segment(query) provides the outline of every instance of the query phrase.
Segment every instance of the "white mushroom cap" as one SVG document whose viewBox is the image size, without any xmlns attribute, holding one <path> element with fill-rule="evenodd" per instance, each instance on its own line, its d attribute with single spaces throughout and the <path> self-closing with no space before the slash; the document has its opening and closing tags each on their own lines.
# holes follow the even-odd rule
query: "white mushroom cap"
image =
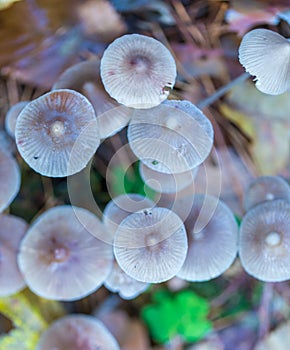
<svg viewBox="0 0 290 350">
<path fill-rule="evenodd" d="M 168 280 L 177 274 L 184 262 L 187 250 L 187 243 L 186 232 L 182 221 L 175 213 L 168 209 L 164 208 L 154 207 L 137 212 L 130 215 L 122 221 L 115 235 L 114 248 L 115 257 L 120 267 L 130 276 L 139 281 L 150 283 L 159 283 Z"/>
<path fill-rule="evenodd" d="M 30 101 L 22 101 L 17 103 L 10 108 L 6 114 L 5 119 L 5 129 L 8 134 L 14 139 L 15 137 L 15 132 L 16 122 L 18 117 L 20 113 L 23 109 L 29 102 Z"/>
<path fill-rule="evenodd" d="M 113 243 L 114 239 L 114 235 L 118 228 L 121 222 L 129 215 L 133 213 L 149 207 L 153 207 L 155 205 L 153 201 L 148 198 L 138 194 L 129 193 L 127 194 L 123 194 L 118 196 L 114 198 L 110 201 L 108 203 L 104 209 L 103 216 L 103 222 L 106 227 L 112 238 L 111 242 Z"/>
<path fill-rule="evenodd" d="M 198 171 L 198 167 L 192 169 L 186 172 L 173 174 L 167 173 L 162 173 L 154 170 L 148 167 L 140 161 L 139 169 L 140 175 L 146 185 L 154 190 L 158 192 L 165 193 L 174 193 L 180 191 L 192 183 Z"/>
<path fill-rule="evenodd" d="M 242 266 L 251 275 L 260 280 L 268 282 L 273 282 L 284 281 L 290 279 L 290 203 L 279 199 L 260 204 L 251 209 L 244 217 L 241 223 L 239 237 L 239 254 Z"/>
<path fill-rule="evenodd" d="M 101 77 L 105 88 L 109 95 L 115 99 L 120 103 L 129 107 L 140 108 L 150 108 L 158 105 L 168 97 L 169 93 L 169 89 L 173 88 L 176 77 L 176 66 L 173 58 L 170 52 L 165 46 L 155 39 L 145 36 L 137 34 L 128 34 L 117 39 L 107 47 L 101 60 Z"/>
<path fill-rule="evenodd" d="M 234 261 L 237 254 L 238 226 L 234 216 L 230 209 L 221 201 L 214 197 L 207 195 L 195 195 L 194 202 L 190 213 L 184 224 L 187 230 L 188 240 L 188 251 L 186 259 L 181 269 L 177 275 L 180 278 L 190 281 L 206 281 L 214 278 L 220 275 L 229 268 Z M 211 216 L 207 217 L 208 213 L 212 210 L 202 210 L 203 205 L 211 205 L 212 202 L 216 207 Z M 205 222 L 201 230 L 194 229 L 198 219 Z"/>
<path fill-rule="evenodd" d="M 100 143 L 100 139 L 98 125 L 93 107 L 87 98 L 75 91 L 66 89 L 60 89 L 48 93 L 30 102 L 22 111 L 17 119 L 16 130 L 16 144 L 21 155 L 31 168 L 43 175 L 53 177 L 64 177 L 78 172 L 84 168 L 92 157 Z"/>
<path fill-rule="evenodd" d="M 137 157 L 147 166 L 156 171 L 167 173 L 179 173 L 188 171 L 196 167 L 203 162 L 210 153 L 213 143 L 213 129 L 210 122 L 201 111 L 189 101 L 175 101 L 171 100 L 149 110 L 135 110 L 128 128 L 128 138 L 130 147 Z"/>
<path fill-rule="evenodd" d="M 121 269 L 116 261 L 115 261 L 112 269 L 108 277 L 104 283 L 105 287 L 109 290 L 113 292 L 118 292 L 121 298 L 128 300 L 135 298 L 143 292 L 148 288 L 149 284 L 134 279 L 128 275 Z"/>
<path fill-rule="evenodd" d="M 92 316 L 79 314 L 65 316 L 53 322 L 49 328 L 42 334 L 35 350 L 98 350 L 96 349 L 105 350 L 121 350 L 116 340 L 104 325 L 99 320 Z"/>
<path fill-rule="evenodd" d="M 290 202 L 290 187 L 287 182 L 280 177 L 276 176 L 260 176 L 251 182 L 245 193 L 244 206 L 245 210 L 247 211 L 258 204 L 267 201 L 278 199 L 283 199 Z"/>
<path fill-rule="evenodd" d="M 19 166 L 13 157 L 7 153 L 0 150 L 0 208 L 0 212 L 6 209 L 11 203 L 14 199 L 18 193 L 20 188 L 21 178 Z"/>
<path fill-rule="evenodd" d="M 250 74 L 256 76 L 256 87 L 261 91 L 268 94 L 275 95 L 281 94 L 290 89 L 290 42 L 278 33 L 265 29 L 254 29 L 246 34 L 243 38 L 239 50 L 239 58 L 240 62 Z"/>
<path fill-rule="evenodd" d="M 50 209 L 41 215 L 31 226 L 22 242 L 18 259 L 18 263 L 29 288 L 36 294 L 48 299 L 61 300 L 75 300 L 86 296 L 93 292 L 100 287 L 110 272 L 113 259 L 112 246 L 94 237 L 92 234 L 96 235 L 105 234 L 105 229 L 97 217 L 90 212 L 81 208 L 68 206 L 61 206 Z"/>
<path fill-rule="evenodd" d="M 22 219 L 15 216 L 9 215 L 5 215 L 1 214 L 0 217 L 0 297 L 11 295 L 19 291 L 24 288 L 26 284 L 19 270 L 17 263 L 17 256 L 19 248 L 20 243 L 28 227 L 27 223 Z"/>
</svg>

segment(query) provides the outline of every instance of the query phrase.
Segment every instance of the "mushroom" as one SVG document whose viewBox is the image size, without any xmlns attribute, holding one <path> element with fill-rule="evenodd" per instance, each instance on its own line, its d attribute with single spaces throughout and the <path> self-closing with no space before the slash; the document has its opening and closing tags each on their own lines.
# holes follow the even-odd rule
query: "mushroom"
<svg viewBox="0 0 290 350">
<path fill-rule="evenodd" d="M 155 39 L 143 35 L 135 34 L 128 34 L 116 39 L 113 43 L 111 43 L 105 51 L 101 60 L 101 78 L 105 88 L 109 95 L 120 103 L 126 106 L 136 108 L 150 108 L 158 105 L 168 97 L 169 93 L 169 89 L 173 88 L 176 77 L 176 67 L 175 62 L 170 52 L 165 46 Z"/>
<path fill-rule="evenodd" d="M 239 50 L 239 61 L 250 74 L 256 76 L 256 86 L 261 92 L 272 95 L 281 94 L 290 89 L 290 67 L 289 63 L 290 59 L 290 41 L 279 34 L 270 30 L 264 29 L 254 29 L 246 34 L 243 38 Z"/>
<path fill-rule="evenodd" d="M 112 238 L 110 242 L 113 243 L 115 234 L 121 222 L 129 215 L 137 211 L 150 207 L 154 207 L 154 202 L 148 198 L 138 194 L 129 193 L 127 194 L 123 194 L 118 196 L 114 198 L 110 201 L 108 203 L 104 209 L 103 214 L 103 222 L 107 229 L 110 234 L 111 238 Z"/>
<path fill-rule="evenodd" d="M 11 203 L 19 192 L 21 180 L 20 171 L 19 167 L 17 163 L 13 157 L 9 154 L 0 149 L 0 194 L 1 192 L 0 201 L 0 212 L 4 211 Z"/>
<path fill-rule="evenodd" d="M 0 296 L 2 297 L 10 295 L 16 293 L 24 288 L 26 284 L 19 270 L 17 263 L 17 256 L 20 242 L 24 235 L 28 227 L 27 223 L 22 219 L 13 215 L 9 215 L 1 214 L 0 217 Z"/>
<path fill-rule="evenodd" d="M 135 298 L 142 293 L 148 288 L 149 284 L 137 280 L 131 277 L 124 272 L 120 267 L 116 261 L 115 261 L 113 265 L 112 269 L 107 279 L 105 280 L 104 284 L 107 289 L 115 293 L 118 292 L 121 298 L 128 300 Z"/>
<path fill-rule="evenodd" d="M 198 167 L 192 169 L 186 172 L 174 174 L 166 173 L 162 173 L 151 169 L 141 162 L 140 161 L 139 169 L 140 175 L 146 185 L 154 190 L 158 192 L 165 193 L 173 193 L 178 192 L 188 186 L 193 182 L 198 170 Z"/>
<path fill-rule="evenodd" d="M 37 218 L 28 231 L 21 244 L 18 260 L 20 268 L 29 288 L 36 294 L 48 299 L 61 300 L 76 300 L 86 296 L 98 289 L 107 277 L 111 269 L 113 258 L 111 245 L 105 243 L 93 236 L 99 236 L 107 234 L 105 229 L 97 217 L 87 210 L 81 208 L 65 205 L 49 209 Z"/>
<path fill-rule="evenodd" d="M 187 243 L 186 232 L 182 221 L 174 212 L 165 208 L 155 207 L 142 210 L 128 216 L 120 224 L 115 236 L 114 245 L 114 251 L 116 259 L 120 267 L 130 276 L 137 280 L 148 283 L 159 283 L 168 280 L 177 274 L 184 262 L 187 250 Z"/>
<path fill-rule="evenodd" d="M 63 177 L 77 173 L 84 168 L 92 157 L 100 143 L 98 124 L 93 107 L 86 97 L 75 91 L 67 89 L 61 89 L 52 91 L 30 102 L 22 111 L 17 119 L 16 128 L 16 141 L 17 147 L 21 155 L 31 168 L 43 175 L 53 177 Z"/>
<path fill-rule="evenodd" d="M 280 177 L 276 176 L 261 176 L 251 182 L 245 193 L 244 203 L 244 207 L 246 211 L 250 210 L 253 207 L 263 202 L 276 199 L 283 199 L 290 202 L 290 188 L 287 182 Z"/>
<path fill-rule="evenodd" d="M 239 239 L 239 254 L 241 263 L 247 273 L 260 280 L 267 282 L 275 282 L 284 281 L 290 279 L 290 203 L 283 200 L 278 199 L 267 202 L 261 203 L 248 211 L 242 220 L 240 228 Z"/>
<path fill-rule="evenodd" d="M 109 96 L 104 89 L 99 76 L 100 68 L 100 64 L 99 60 L 94 59 L 82 62 L 81 62 L 72 66 L 62 73 L 58 80 L 53 86 L 52 90 L 59 89 L 71 89 L 79 92 L 86 96 L 93 106 L 99 123 L 99 128 L 100 138 L 104 139 L 115 134 L 127 125 L 130 119 L 131 111 L 124 106 L 119 105 L 116 101 Z"/>
<path fill-rule="evenodd" d="M 6 114 L 5 119 L 5 129 L 7 133 L 8 133 L 10 137 L 15 138 L 15 132 L 16 122 L 18 117 L 20 113 L 23 109 L 29 102 L 30 101 L 22 101 L 17 103 L 10 108 Z"/>
<path fill-rule="evenodd" d="M 50 326 L 41 336 L 36 348 L 36 350 L 98 350 L 96 349 L 105 350 L 121 350 L 116 340 L 104 325 L 103 323 L 93 316 L 78 314 L 70 314 L 72 315 L 65 316 L 53 322 Z"/>
<path fill-rule="evenodd" d="M 211 195 L 195 195 L 192 208 L 184 224 L 186 228 L 188 237 L 188 252 L 184 263 L 177 275 L 180 278 L 190 281 L 206 281 L 214 278 L 220 275 L 229 268 L 236 258 L 237 252 L 238 228 L 237 223 L 233 214 L 226 204 Z M 211 210 L 202 210 L 203 205 L 214 205 L 215 207 L 212 216 L 208 217 Z M 204 227 L 200 230 L 195 228 L 198 220 L 204 222 Z"/>
<path fill-rule="evenodd" d="M 213 128 L 210 122 L 201 111 L 189 101 L 177 101 L 171 100 L 149 110 L 135 110 L 132 116 L 128 129 L 128 138 L 130 147 L 135 154 L 145 165 L 154 170 L 161 172 L 172 174 L 189 171 L 202 163 L 210 153 L 213 143 Z"/>
</svg>

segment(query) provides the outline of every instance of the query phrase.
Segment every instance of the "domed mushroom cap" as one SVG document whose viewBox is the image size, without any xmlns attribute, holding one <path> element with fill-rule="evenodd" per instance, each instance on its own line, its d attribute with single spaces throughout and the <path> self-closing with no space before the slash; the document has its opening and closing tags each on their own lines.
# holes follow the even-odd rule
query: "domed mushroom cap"
<svg viewBox="0 0 290 350">
<path fill-rule="evenodd" d="M 104 210 L 103 215 L 103 222 L 111 236 L 111 241 L 113 244 L 114 235 L 118 228 L 121 222 L 129 215 L 136 212 L 149 207 L 152 207 L 156 204 L 148 198 L 138 194 L 128 193 L 130 194 L 123 194 L 116 197 L 109 201 Z"/>
<path fill-rule="evenodd" d="M 250 74 L 256 76 L 256 87 L 261 91 L 268 94 L 275 95 L 281 94 L 290 88 L 290 67 L 289 63 L 290 59 L 290 42 L 278 33 L 265 29 L 254 29 L 246 34 L 243 38 L 239 50 L 239 58 L 240 62 Z"/>
<path fill-rule="evenodd" d="M 53 90 L 58 89 L 70 89 L 75 90 L 86 96 L 93 106 L 98 120 L 99 128 L 100 138 L 104 139 L 115 134 L 127 125 L 130 119 L 131 111 L 124 106 L 119 105 L 116 101 L 109 96 L 104 89 L 99 76 L 100 70 L 100 61 L 95 59 L 77 63 L 70 67 L 60 76 L 58 80 L 53 86 Z"/>
<path fill-rule="evenodd" d="M 21 179 L 20 170 L 18 165 L 14 158 L 7 153 L 0 150 L 0 194 L 1 192 L 0 199 L 0 212 L 6 209 L 11 203 L 19 192 Z"/>
<path fill-rule="evenodd" d="M 153 38 L 137 34 L 128 34 L 117 39 L 107 47 L 101 60 L 101 77 L 105 88 L 109 95 L 115 99 L 120 103 L 129 107 L 140 108 L 150 108 L 158 105 L 168 97 L 169 93 L 169 89 L 173 88 L 176 77 L 176 67 L 175 62 L 169 50 L 162 44 Z"/>
<path fill-rule="evenodd" d="M 290 202 L 290 187 L 287 182 L 280 177 L 276 176 L 261 176 L 256 179 L 252 182 L 250 184 L 245 193 L 244 206 L 245 210 L 247 211 L 258 204 L 267 201 L 278 199 L 283 199 Z"/>
<path fill-rule="evenodd" d="M 239 241 L 239 254 L 242 266 L 251 275 L 260 280 L 268 282 L 273 282 L 284 281 L 290 279 L 290 203 L 283 200 L 273 200 L 273 201 L 262 203 L 251 209 L 244 217 L 240 226 Z"/>
<path fill-rule="evenodd" d="M 8 111 L 5 117 L 5 129 L 8 134 L 14 139 L 15 137 L 15 131 L 17 119 L 20 113 L 23 109 L 29 102 L 30 101 L 21 101 L 12 106 Z"/>
<path fill-rule="evenodd" d="M 114 248 L 115 257 L 120 267 L 130 276 L 135 279 L 143 282 L 158 283 L 165 281 L 175 276 L 180 269 L 185 259 L 187 248 L 187 240 L 184 226 L 180 218 L 173 212 L 165 208 L 154 207 L 137 212 L 130 215 L 122 221 L 115 235 Z"/>
<path fill-rule="evenodd" d="M 79 314 L 73 315 L 74 314 L 62 317 L 51 324 L 51 325 L 41 336 L 38 344 L 36 350 L 79 350 L 94 350 L 98 349 L 103 350 L 121 350 L 116 340 L 104 325 L 99 320 L 92 316 Z"/>
<path fill-rule="evenodd" d="M 74 300 L 79 299 L 88 295 L 99 288 L 109 274 L 113 260 L 112 247 L 92 235 L 105 235 L 105 229 L 97 217 L 85 209 L 68 206 L 60 206 L 48 210 L 37 219 L 31 226 L 22 242 L 18 259 L 18 263 L 29 288 L 36 294 L 48 299 L 61 300 Z"/>
<path fill-rule="evenodd" d="M 95 152 L 100 142 L 98 124 L 93 107 L 87 98 L 75 91 L 66 89 L 61 89 L 52 91 L 34 100 L 27 105 L 20 114 L 17 120 L 16 127 L 16 144 L 21 155 L 31 168 L 43 175 L 53 177 L 63 177 L 77 173 L 85 167 Z M 73 146 L 77 143 L 77 147 Z"/>
<path fill-rule="evenodd" d="M 238 228 L 237 223 L 232 212 L 223 202 L 212 196 L 196 195 L 194 201 L 190 214 L 184 223 L 187 231 L 188 239 L 188 251 L 185 262 L 177 275 L 180 278 L 190 281 L 206 281 L 214 278 L 220 275 L 229 268 L 235 259 L 237 254 Z M 215 209 L 209 218 L 207 209 L 202 211 L 203 205 L 216 205 Z M 204 227 L 200 230 L 196 230 L 195 226 L 198 219 L 204 222 Z"/>
<path fill-rule="evenodd" d="M 149 284 L 134 279 L 128 275 L 121 269 L 116 261 L 115 261 L 112 269 L 108 277 L 104 283 L 105 287 L 109 290 L 113 292 L 118 292 L 121 298 L 128 300 L 135 298 L 143 292 L 148 288 Z"/>
<path fill-rule="evenodd" d="M 180 191 L 189 185 L 193 182 L 198 170 L 198 167 L 195 168 L 186 172 L 173 174 L 167 173 L 162 173 L 154 170 L 148 167 L 140 161 L 139 169 L 140 175 L 146 185 L 151 188 L 158 192 L 165 193 L 174 193 Z"/>
<path fill-rule="evenodd" d="M 28 227 L 27 223 L 23 219 L 10 215 L 5 215 L 1 214 L 0 217 L 0 297 L 11 295 L 23 289 L 26 285 L 17 265 L 17 256 L 21 239 L 22 239 Z"/>
<path fill-rule="evenodd" d="M 128 138 L 130 147 L 135 154 L 145 165 L 154 170 L 166 173 L 179 173 L 188 171 L 196 167 L 203 162 L 210 153 L 213 143 L 213 129 L 210 122 L 201 111 L 189 101 L 175 101 L 171 100 L 149 110 L 135 110 L 128 128 Z"/>
</svg>

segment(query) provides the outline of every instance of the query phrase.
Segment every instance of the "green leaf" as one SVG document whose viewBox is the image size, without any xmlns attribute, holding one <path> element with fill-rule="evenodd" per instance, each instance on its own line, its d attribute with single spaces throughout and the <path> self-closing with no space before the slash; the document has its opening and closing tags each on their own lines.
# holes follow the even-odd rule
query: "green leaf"
<svg viewBox="0 0 290 350">
<path fill-rule="evenodd" d="M 209 310 L 209 305 L 207 301 L 190 290 L 185 290 L 173 295 L 165 290 L 158 290 L 153 297 L 153 303 L 144 307 L 141 314 L 143 319 L 147 325 L 151 335 L 154 340 L 159 343 L 164 343 L 170 341 L 174 336 L 178 335 L 188 342 L 193 342 L 202 339 L 205 334 L 210 331 L 212 327 L 211 323 L 207 318 Z"/>
</svg>

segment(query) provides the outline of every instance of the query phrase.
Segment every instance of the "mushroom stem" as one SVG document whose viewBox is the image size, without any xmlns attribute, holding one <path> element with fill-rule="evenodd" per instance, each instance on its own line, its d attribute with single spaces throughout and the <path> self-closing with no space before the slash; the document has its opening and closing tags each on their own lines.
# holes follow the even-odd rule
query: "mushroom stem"
<svg viewBox="0 0 290 350">
<path fill-rule="evenodd" d="M 260 340 L 264 338 L 269 332 L 271 326 L 270 322 L 271 318 L 271 309 L 270 311 L 272 297 L 273 295 L 274 283 L 265 282 L 263 286 L 263 290 L 260 305 L 258 312 L 259 323 L 259 327 L 258 340 Z"/>
<path fill-rule="evenodd" d="M 214 102 L 224 95 L 236 85 L 237 85 L 243 82 L 249 78 L 250 76 L 250 74 L 246 72 L 236 78 L 226 85 L 217 90 L 214 94 L 206 98 L 198 103 L 197 106 L 198 108 L 202 109 L 207 107 L 214 103 Z"/>
</svg>

